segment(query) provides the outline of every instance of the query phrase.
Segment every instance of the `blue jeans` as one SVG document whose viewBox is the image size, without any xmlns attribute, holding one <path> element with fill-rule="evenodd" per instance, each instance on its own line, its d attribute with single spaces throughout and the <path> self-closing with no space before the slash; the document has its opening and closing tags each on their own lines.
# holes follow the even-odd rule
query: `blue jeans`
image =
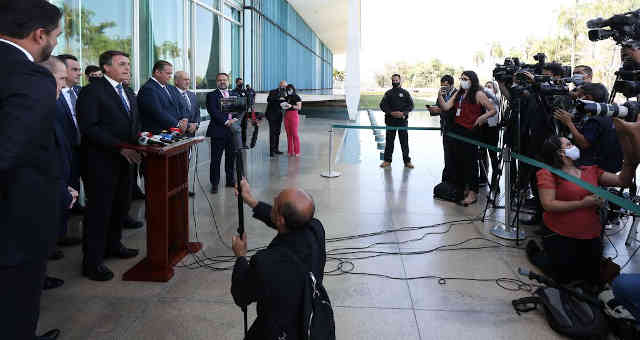
<svg viewBox="0 0 640 340">
<path fill-rule="evenodd" d="M 638 322 L 640 322 L 640 274 L 622 274 L 612 282 L 612 288 L 614 295 L 631 314 L 635 317 Z"/>
</svg>

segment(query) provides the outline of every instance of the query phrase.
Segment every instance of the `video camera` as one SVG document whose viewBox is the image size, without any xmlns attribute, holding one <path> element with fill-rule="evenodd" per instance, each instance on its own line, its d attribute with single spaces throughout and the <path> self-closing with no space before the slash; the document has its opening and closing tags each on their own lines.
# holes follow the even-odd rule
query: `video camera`
<svg viewBox="0 0 640 340">
<path fill-rule="evenodd" d="M 220 106 L 221 112 L 228 114 L 232 114 L 232 118 L 240 118 L 244 113 L 249 111 L 249 101 L 247 96 L 241 97 L 243 96 L 232 96 L 225 98 L 220 98 Z"/>
<path fill-rule="evenodd" d="M 618 44 L 621 45 L 629 41 L 640 40 L 640 10 L 637 10 L 615 15 L 607 19 L 597 18 L 587 21 L 586 25 L 589 30 L 588 35 L 590 40 L 594 42 L 611 38 Z M 603 29 L 607 27 L 611 29 Z"/>
<path fill-rule="evenodd" d="M 504 82 L 511 82 L 515 73 L 527 71 L 533 74 L 541 74 L 546 60 L 546 55 L 543 53 L 538 53 L 533 57 L 537 62 L 537 64 L 521 64 L 519 58 L 513 57 L 514 58 L 509 57 L 505 59 L 504 64 L 497 64 L 493 72 L 493 76 L 497 81 Z"/>
<path fill-rule="evenodd" d="M 640 103 L 636 101 L 628 101 L 623 104 L 615 104 L 601 103 L 585 100 L 577 100 L 576 111 L 579 113 L 585 114 L 589 116 L 597 116 L 616 117 L 621 118 L 629 122 L 635 122 L 640 112 Z"/>
</svg>

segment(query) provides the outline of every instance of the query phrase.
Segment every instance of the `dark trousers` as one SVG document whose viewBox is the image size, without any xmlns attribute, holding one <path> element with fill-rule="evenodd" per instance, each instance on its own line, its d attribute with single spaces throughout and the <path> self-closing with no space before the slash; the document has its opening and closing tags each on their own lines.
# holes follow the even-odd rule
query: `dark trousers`
<svg viewBox="0 0 640 340">
<path fill-rule="evenodd" d="M 453 170 L 454 176 L 454 182 L 457 188 L 459 197 L 463 196 L 464 191 L 468 189 L 477 193 L 479 188 L 478 169 L 478 148 L 476 145 L 455 139 L 453 146 L 454 160 Z M 472 130 L 469 130 L 459 125 L 455 124 L 452 131 L 457 134 L 475 140 L 479 140 L 476 132 Z"/>
<path fill-rule="evenodd" d="M 270 147 L 270 153 L 274 153 L 279 150 L 279 142 L 283 118 L 282 114 L 274 116 L 270 116 L 268 119 L 269 125 Z"/>
<path fill-rule="evenodd" d="M 396 134 L 396 131 L 399 136 L 403 157 L 404 162 L 407 163 L 411 162 L 411 158 L 409 157 L 408 130 L 386 130 L 386 142 L 384 154 L 384 161 L 391 163 L 393 154 Z M 393 126 L 404 127 L 408 126 L 407 120 L 401 119 L 385 118 L 385 124 L 388 126 Z"/>
<path fill-rule="evenodd" d="M 455 154 L 453 145 L 455 140 L 445 134 L 448 130 L 443 133 L 442 140 L 443 138 L 444 163 L 444 168 L 442 172 L 442 182 L 452 182 L 454 177 L 453 166 L 455 161 L 454 158 Z"/>
<path fill-rule="evenodd" d="M 225 171 L 227 184 L 230 184 L 234 182 L 235 174 L 234 172 L 235 168 L 235 155 L 232 138 L 230 136 L 226 138 L 211 138 L 211 152 L 210 175 L 210 181 L 213 188 L 217 188 L 220 181 L 220 168 L 223 152 L 225 155 Z"/>
<path fill-rule="evenodd" d="M 122 223 L 128 212 L 130 205 L 132 192 L 133 168 L 123 157 L 114 168 L 112 174 L 100 169 L 90 169 L 87 184 L 87 189 L 91 202 L 87 207 L 85 218 L 85 227 L 83 231 L 86 239 L 83 248 L 85 255 L 85 265 L 96 266 L 103 262 L 105 253 L 111 249 L 116 250 L 121 246 L 122 230 Z"/>
<path fill-rule="evenodd" d="M 485 148 L 480 148 L 479 164 L 480 166 L 480 178 L 486 180 L 487 180 L 489 165 L 489 158 L 490 162 L 492 171 L 492 178 L 490 183 L 493 187 L 494 183 L 497 181 L 498 169 L 499 166 L 497 153 L 494 151 L 488 150 Z M 499 127 L 490 127 L 486 124 L 482 129 L 482 141 L 487 144 L 497 147 L 499 140 Z M 487 159 L 487 152 L 489 156 Z"/>
<path fill-rule="evenodd" d="M 258 123 L 252 120 L 251 113 L 248 113 L 243 116 L 241 123 L 241 135 L 243 147 L 247 145 L 247 129 L 250 121 L 253 128 L 251 140 L 250 144 L 251 148 L 255 147 L 257 140 L 259 128 Z"/>
<path fill-rule="evenodd" d="M 38 260 L 10 267 L 0 267 L 0 290 L 3 296 L 1 305 L 2 315 L 2 339 L 34 339 L 39 317 L 40 307 L 40 301 L 46 269 L 46 257 Z"/>
<path fill-rule="evenodd" d="M 543 244 L 544 250 L 530 257 L 530 261 L 547 275 L 561 283 L 566 283 L 578 280 L 586 280 L 592 282 L 597 282 L 599 278 L 600 260 L 602 253 L 602 243 L 601 238 L 590 239 L 586 240 L 571 238 L 555 234 L 543 238 Z"/>
</svg>

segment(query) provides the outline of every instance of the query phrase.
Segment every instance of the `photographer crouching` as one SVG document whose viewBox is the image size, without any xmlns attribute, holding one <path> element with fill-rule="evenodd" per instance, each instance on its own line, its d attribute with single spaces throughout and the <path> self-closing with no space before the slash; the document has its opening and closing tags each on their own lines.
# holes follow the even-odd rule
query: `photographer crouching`
<svg viewBox="0 0 640 340">
<path fill-rule="evenodd" d="M 233 270 L 231 292 L 237 305 L 243 308 L 257 301 L 257 318 L 250 328 L 246 339 L 303 339 L 303 317 L 300 312 L 303 304 L 306 279 L 304 274 L 312 270 L 318 284 L 322 284 L 326 259 L 325 231 L 321 222 L 314 218 L 315 207 L 313 198 L 301 189 L 291 188 L 283 190 L 274 198 L 273 206 L 256 200 L 251 193 L 249 183 L 244 178 L 241 182 L 241 195 L 244 202 L 253 209 L 253 217 L 279 232 L 266 248 L 259 251 L 247 262 L 247 238 L 245 232 L 241 238 L 234 236 L 232 246 L 237 259 Z M 297 261 L 301 262 L 305 269 L 301 270 Z"/>
</svg>

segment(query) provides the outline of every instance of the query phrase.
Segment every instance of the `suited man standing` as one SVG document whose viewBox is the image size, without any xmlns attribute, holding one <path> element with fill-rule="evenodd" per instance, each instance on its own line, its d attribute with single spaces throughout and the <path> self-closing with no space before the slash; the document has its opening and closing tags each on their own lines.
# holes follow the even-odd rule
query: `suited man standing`
<svg viewBox="0 0 640 340">
<path fill-rule="evenodd" d="M 265 115 L 269 123 L 270 147 L 270 157 L 274 157 L 277 155 L 283 154 L 283 152 L 279 151 L 279 142 L 283 117 L 283 110 L 280 103 L 286 102 L 286 92 L 287 82 L 283 80 L 280 83 L 278 88 L 270 91 L 267 100 L 268 103 Z"/>
<path fill-rule="evenodd" d="M 143 85 L 139 91 L 137 99 L 141 117 L 143 130 L 155 133 L 175 127 L 186 130 L 188 121 L 185 117 L 184 107 L 178 91 L 174 86 L 168 84 L 173 74 L 173 67 L 169 62 L 161 60 L 154 64 L 152 71 L 152 77 Z"/>
<path fill-rule="evenodd" d="M 86 244 L 84 248 L 83 275 L 92 280 L 99 281 L 111 280 L 114 275 L 103 263 L 105 256 L 128 258 L 137 256 L 139 250 L 126 248 L 121 242 L 122 232 L 122 221 L 128 213 L 131 197 L 133 174 L 133 164 L 140 164 L 141 156 L 138 152 L 121 147 L 126 143 L 135 144 L 140 130 L 140 120 L 136 98 L 131 89 L 121 83 L 130 78 L 130 66 L 129 57 L 126 53 L 118 51 L 106 51 L 100 55 L 99 62 L 105 76 L 93 82 L 83 89 L 78 98 L 77 105 L 78 121 L 83 138 L 82 143 L 86 144 L 88 168 L 86 186 L 91 202 L 88 206 L 85 221 Z"/>
<path fill-rule="evenodd" d="M 183 104 L 186 109 L 187 115 L 184 117 L 188 120 L 187 129 L 187 134 L 194 136 L 198 128 L 201 121 L 201 117 L 200 108 L 198 104 L 196 94 L 188 90 L 190 85 L 191 80 L 189 74 L 184 71 L 176 71 L 174 78 L 174 83 L 180 95 Z"/>
<path fill-rule="evenodd" d="M 205 136 L 212 138 L 210 142 L 211 146 L 210 181 L 212 186 L 211 193 L 216 194 L 218 191 L 218 187 L 220 179 L 220 169 L 222 154 L 225 153 L 225 163 L 226 187 L 235 187 L 235 154 L 240 147 L 241 143 L 241 128 L 240 123 L 242 116 L 233 118 L 231 113 L 222 113 L 220 105 L 221 98 L 225 98 L 238 95 L 237 93 L 228 90 L 229 76 L 225 73 L 219 73 L 216 78 L 217 89 L 207 94 L 207 99 L 206 106 L 211 119 Z"/>
<path fill-rule="evenodd" d="M 57 43 L 57 38 L 61 34 L 60 21 L 62 14 L 58 8 L 44 0 L 0 1 L 0 106 L 0 134 L 3 138 L 0 148 L 0 228 L 0 291 L 4 292 L 0 306 L 2 318 L 2 339 L 57 339 L 60 330 L 53 330 L 40 337 L 35 336 L 39 313 L 41 295 L 50 243 L 56 238 L 57 230 L 51 222 L 57 220 L 60 208 L 57 159 L 55 150 L 54 113 L 56 102 L 56 82 L 48 69 L 34 63 L 48 59 Z"/>
</svg>

